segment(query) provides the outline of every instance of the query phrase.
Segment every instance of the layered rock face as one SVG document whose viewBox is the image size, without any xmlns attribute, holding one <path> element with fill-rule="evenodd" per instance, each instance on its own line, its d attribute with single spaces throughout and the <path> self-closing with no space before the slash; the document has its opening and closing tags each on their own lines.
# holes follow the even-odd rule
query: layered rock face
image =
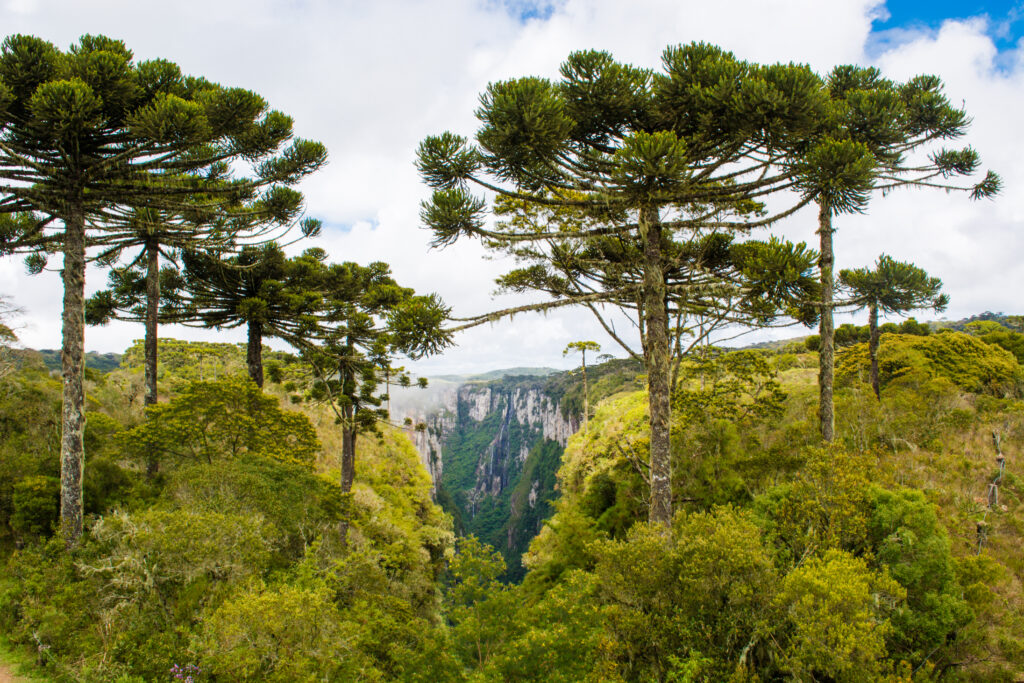
<svg viewBox="0 0 1024 683">
<path fill-rule="evenodd" d="M 503 551 L 510 566 L 510 576 L 520 567 L 519 556 L 550 512 L 549 501 L 555 497 L 554 474 L 568 438 L 579 427 L 577 418 L 565 415 L 544 378 L 516 377 L 481 383 L 452 384 L 436 391 L 432 404 L 400 416 L 413 418 L 409 434 L 434 482 L 435 494 L 461 524 L 465 533 L 472 533 Z"/>
<path fill-rule="evenodd" d="M 498 497 L 507 487 L 516 485 L 532 448 L 542 441 L 552 441 L 564 450 L 569 436 L 575 431 L 575 426 L 561 414 L 557 404 L 538 387 L 519 387 L 509 390 L 464 385 L 458 392 L 458 400 L 466 405 L 469 424 L 456 420 L 455 424 L 470 430 L 481 428 L 489 416 L 497 414 L 501 416 L 496 433 L 478 459 L 475 470 L 475 483 L 468 495 L 471 515 L 475 516 L 480 501 L 487 496 Z"/>
<path fill-rule="evenodd" d="M 407 423 L 406 432 L 419 454 L 425 468 L 430 475 L 435 493 L 443 471 L 442 453 L 444 437 L 455 429 L 457 412 L 459 385 L 446 383 L 425 402 L 414 404 L 403 403 L 393 415 Z"/>
</svg>

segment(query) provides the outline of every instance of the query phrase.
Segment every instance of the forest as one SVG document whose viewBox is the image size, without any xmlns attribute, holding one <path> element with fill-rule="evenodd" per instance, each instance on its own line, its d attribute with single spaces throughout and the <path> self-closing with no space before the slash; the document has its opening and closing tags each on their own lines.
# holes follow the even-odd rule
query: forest
<svg viewBox="0 0 1024 683">
<path fill-rule="evenodd" d="M 1024 318 L 990 312 L 956 322 L 923 320 L 950 305 L 940 277 L 881 250 L 873 264 L 836 269 L 835 225 L 899 189 L 921 198 L 941 190 L 971 202 L 998 200 L 1003 182 L 962 139 L 973 121 L 932 75 L 892 81 L 875 68 L 845 64 L 823 74 L 796 63 L 759 64 L 705 42 L 668 46 L 659 68 L 633 66 L 597 49 L 570 53 L 555 80 L 526 75 L 490 84 L 480 96 L 473 137 L 445 131 L 423 138 L 412 160 L 429 193 L 418 214 L 437 249 L 474 239 L 513 268 L 492 274 L 499 291 L 528 295 L 531 302 L 473 316 L 401 283 L 387 263 L 343 261 L 305 242 L 325 229 L 298 187 L 329 162 L 324 144 L 297 136 L 293 119 L 250 90 L 215 83 L 162 58 L 138 62 L 126 42 L 87 34 L 65 50 L 33 35 L 8 35 L 0 46 L 0 255 L 22 259 L 30 274 L 59 268 L 63 289 L 61 350 L 39 352 L 18 343 L 17 312 L 5 302 L 0 314 L 0 657 L 34 680 L 134 683 L 164 681 L 1015 681 L 1024 669 L 1024 493 L 1015 455 L 1024 431 Z M 431 416 L 393 410 L 393 396 L 432 388 L 408 364 L 445 353 L 470 327 L 573 307 L 593 312 L 608 338 L 568 344 L 577 371 L 532 376 L 528 369 L 460 385 Z M 87 329 L 114 320 L 139 323 L 142 338 L 119 355 L 86 354 Z M 167 324 L 246 332 L 246 343 L 186 342 L 159 335 Z M 790 340 L 741 348 L 723 342 L 740 331 L 792 327 Z M 772 230 L 793 216 L 813 216 L 818 244 L 788 241 Z M 836 314 L 867 311 L 867 326 L 835 325 Z M 103 287 L 85 280 L 105 269 Z"/>
</svg>

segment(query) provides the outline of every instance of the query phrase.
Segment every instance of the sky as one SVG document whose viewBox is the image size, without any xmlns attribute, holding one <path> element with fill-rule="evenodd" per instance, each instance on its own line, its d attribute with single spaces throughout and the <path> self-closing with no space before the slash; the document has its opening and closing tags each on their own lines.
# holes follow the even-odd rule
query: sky
<svg viewBox="0 0 1024 683">
<path fill-rule="evenodd" d="M 308 215 L 324 221 L 323 235 L 307 245 L 325 247 L 333 261 L 387 261 L 397 281 L 420 292 L 436 292 L 460 315 L 472 315 L 531 301 L 530 297 L 494 296 L 493 279 L 511 264 L 491 258 L 475 241 L 433 251 L 418 216 L 421 201 L 430 195 L 413 166 L 416 146 L 424 137 L 447 130 L 472 136 L 479 93 L 492 81 L 527 75 L 555 77 L 560 63 L 575 49 L 604 49 L 625 62 L 657 69 L 664 47 L 696 40 L 717 43 L 745 60 L 807 63 L 820 73 L 846 63 L 878 66 L 887 77 L 903 80 L 923 72 L 941 76 L 951 101 L 965 106 L 974 123 L 964 142 L 979 150 L 984 166 L 1002 174 L 1005 191 L 993 201 L 973 202 L 958 193 L 901 190 L 873 200 L 866 214 L 836 218 L 835 250 L 838 268 L 870 265 L 881 252 L 913 262 L 942 279 L 952 302 L 944 316 L 955 319 L 987 310 L 1020 313 L 1024 279 L 1024 146 L 1019 135 L 1019 112 L 1024 110 L 1024 3 L 1012 1 L 746 0 L 434 0 L 235 0 L 158 2 L 139 0 L 0 0 L 0 32 L 38 35 L 65 48 L 86 32 L 121 38 L 140 60 L 159 57 L 178 62 L 184 71 L 227 85 L 249 88 L 295 119 L 296 134 L 326 143 L 331 158 L 327 167 L 302 183 Z M 515 366 L 569 367 L 578 361 L 561 353 L 570 340 L 593 339 L 611 353 L 622 354 L 585 310 L 569 310 L 543 315 L 526 315 L 459 334 L 456 348 L 411 366 L 420 374 L 469 373 Z M 61 290 L 57 271 L 29 277 L 18 259 L 0 260 L 0 294 L 22 310 L 15 323 L 24 346 L 59 349 Z M 119 353 L 143 333 L 138 325 L 116 323 L 86 330 L 87 349 Z M 778 235 L 815 244 L 816 215 L 810 208 L 772 229 Z M 199 330 L 166 326 L 160 334 L 179 338 L 243 342 L 242 330 Z M 749 341 L 809 334 L 805 327 L 748 334 Z M 107 274 L 94 268 L 87 274 L 87 294 L 104 286 Z M 839 320 L 864 322 L 863 313 Z"/>
</svg>

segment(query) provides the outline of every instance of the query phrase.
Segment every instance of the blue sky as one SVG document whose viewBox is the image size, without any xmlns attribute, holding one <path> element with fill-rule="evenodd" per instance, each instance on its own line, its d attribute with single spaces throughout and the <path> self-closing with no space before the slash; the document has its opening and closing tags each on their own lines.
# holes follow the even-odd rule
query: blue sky
<svg viewBox="0 0 1024 683">
<path fill-rule="evenodd" d="M 988 18 L 988 34 L 1000 51 L 1014 48 L 1024 32 L 1024 3 L 1019 0 L 934 0 L 930 1 L 910 0 L 888 0 L 884 6 L 886 16 L 876 19 L 873 28 L 880 43 L 900 42 L 897 36 L 906 32 L 931 31 L 937 30 L 945 19 L 960 19 L 983 16 Z"/>
</svg>

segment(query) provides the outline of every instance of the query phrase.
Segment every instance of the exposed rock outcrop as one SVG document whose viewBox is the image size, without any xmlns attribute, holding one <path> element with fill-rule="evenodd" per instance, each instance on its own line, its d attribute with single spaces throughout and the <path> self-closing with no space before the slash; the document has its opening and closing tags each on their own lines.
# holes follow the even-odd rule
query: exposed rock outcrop
<svg viewBox="0 0 1024 683">
<path fill-rule="evenodd" d="M 410 418 L 408 432 L 434 482 L 435 496 L 448 502 L 468 533 L 473 533 L 502 550 L 518 567 L 518 557 L 550 512 L 547 502 L 555 496 L 553 473 L 568 439 L 579 426 L 577 418 L 566 416 L 559 403 L 559 395 L 544 378 L 517 377 L 485 382 L 472 382 L 436 388 L 431 401 L 396 414 L 397 418 Z"/>
</svg>

